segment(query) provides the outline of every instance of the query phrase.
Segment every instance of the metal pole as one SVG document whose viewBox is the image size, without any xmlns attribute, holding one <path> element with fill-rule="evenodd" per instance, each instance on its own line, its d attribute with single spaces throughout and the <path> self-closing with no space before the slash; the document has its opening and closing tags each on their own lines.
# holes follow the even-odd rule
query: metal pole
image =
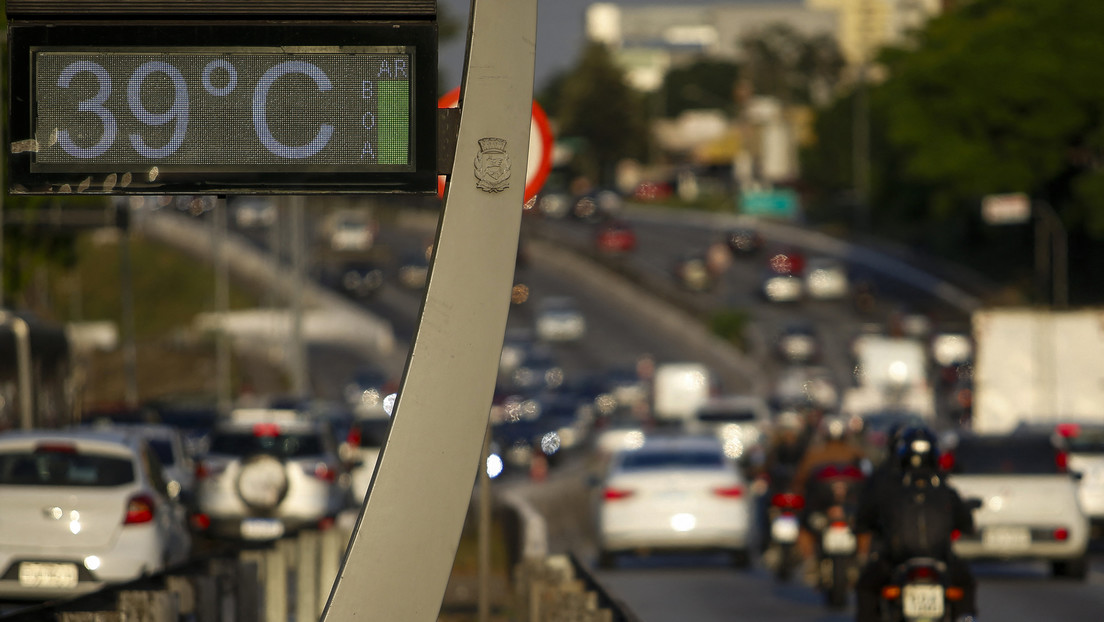
<svg viewBox="0 0 1104 622">
<path fill-rule="evenodd" d="M 120 276 L 123 333 L 124 335 L 123 348 L 125 391 L 125 402 L 128 407 L 133 408 L 138 406 L 137 359 L 133 285 L 133 274 L 131 252 L 131 228 L 129 222 L 129 204 L 123 201 L 116 204 L 117 223 L 122 233 L 120 244 Z"/>
<path fill-rule="evenodd" d="M 1040 302 L 1044 303 L 1048 300 L 1049 294 L 1047 283 L 1051 273 L 1050 259 L 1051 251 L 1049 246 L 1051 235 L 1049 231 L 1050 223 L 1047 214 L 1047 207 L 1045 203 L 1037 201 L 1032 205 L 1035 212 L 1035 269 L 1036 291 Z"/>
<path fill-rule="evenodd" d="M 291 247 L 293 274 L 291 339 L 290 363 L 292 372 L 293 394 L 302 398 L 307 395 L 308 387 L 305 350 L 302 328 L 303 320 L 303 290 L 305 274 L 304 247 L 304 198 L 300 196 L 290 197 L 291 207 Z"/>
<path fill-rule="evenodd" d="M 1063 309 L 1068 307 L 1068 234 L 1059 214 L 1045 201 L 1036 201 L 1033 205 L 1036 217 L 1035 245 L 1036 259 L 1036 275 L 1042 299 L 1046 299 L 1049 292 L 1052 308 Z M 1048 276 L 1050 281 L 1050 288 L 1045 287 Z"/>
<path fill-rule="evenodd" d="M 858 69 L 858 80 L 853 113 L 853 163 L 854 189 L 856 204 L 856 228 L 860 231 L 868 231 L 870 224 L 870 181 L 869 108 L 868 88 L 866 82 L 867 67 L 864 59 Z"/>
<path fill-rule="evenodd" d="M 226 326 L 227 317 L 229 312 L 229 286 L 228 263 L 226 246 L 227 230 L 227 204 L 224 196 L 215 199 L 215 206 L 213 212 L 213 245 L 215 269 L 215 312 L 220 319 L 216 336 L 216 389 L 218 408 L 220 413 L 229 413 L 232 404 L 231 367 L 230 349 Z"/>
<path fill-rule="evenodd" d="M 1053 222 L 1052 229 L 1053 238 L 1052 243 L 1053 255 L 1052 259 L 1053 269 L 1052 281 L 1053 287 L 1053 303 L 1056 309 L 1064 309 L 1068 307 L 1068 238 L 1066 229 L 1058 214 L 1051 210 L 1051 214 Z"/>
<path fill-rule="evenodd" d="M 13 313 L 7 313 L 8 322 L 11 326 L 16 348 L 21 421 L 21 427 L 25 430 L 34 428 L 34 398 L 32 382 L 32 367 L 29 325 L 23 318 L 17 316 Z"/>
<path fill-rule="evenodd" d="M 417 331 L 407 362 L 389 433 L 351 539 L 344 562 L 322 617 L 325 622 L 343 622 L 360 619 L 436 622 L 476 480 L 507 318 L 521 218 L 532 105 L 537 0 L 473 0 L 461 100 L 461 121 Z"/>
<path fill-rule="evenodd" d="M 484 439 L 483 447 L 478 472 L 479 491 L 478 522 L 478 577 L 477 622 L 490 622 L 490 581 L 491 559 L 491 481 L 487 469 L 487 460 L 489 455 L 491 434 L 489 428 Z"/>
</svg>

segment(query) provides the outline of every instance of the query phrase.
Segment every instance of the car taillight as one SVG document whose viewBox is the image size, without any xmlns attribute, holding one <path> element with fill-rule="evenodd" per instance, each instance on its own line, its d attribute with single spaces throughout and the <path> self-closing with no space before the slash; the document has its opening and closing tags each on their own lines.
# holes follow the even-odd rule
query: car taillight
<svg viewBox="0 0 1104 622">
<path fill-rule="evenodd" d="M 346 438 L 346 443 L 353 447 L 360 447 L 362 437 L 360 429 L 354 426 L 349 431 Z"/>
<path fill-rule="evenodd" d="M 633 495 L 635 491 L 624 489 L 608 488 L 608 487 L 603 490 L 603 496 L 604 500 L 609 501 L 623 500 Z"/>
<path fill-rule="evenodd" d="M 713 489 L 713 493 L 718 496 L 725 498 L 738 498 L 742 496 L 744 491 L 742 486 L 737 485 L 731 486 Z"/>
<path fill-rule="evenodd" d="M 959 540 L 961 538 L 962 534 L 961 530 L 955 529 L 951 531 L 951 538 L 952 542 L 955 541 Z"/>
<path fill-rule="evenodd" d="M 274 423 L 258 423 L 253 426 L 252 430 L 254 437 L 262 438 L 271 437 L 279 437 L 281 430 L 279 425 Z"/>
<path fill-rule="evenodd" d="M 335 482 L 337 474 L 336 469 L 323 462 L 318 462 L 309 473 L 318 479 L 328 482 Z"/>
<path fill-rule="evenodd" d="M 1074 438 L 1079 436 L 1081 430 L 1079 425 L 1074 423 L 1065 423 L 1056 425 L 1056 433 L 1063 438 Z"/>
<path fill-rule="evenodd" d="M 35 448 L 34 453 L 53 453 L 74 454 L 78 453 L 74 445 L 66 443 L 40 443 Z"/>
<path fill-rule="evenodd" d="M 1061 472 L 1067 472 L 1068 468 L 1068 456 L 1067 452 L 1061 451 L 1057 451 L 1055 457 L 1055 462 L 1057 469 Z"/>
<path fill-rule="evenodd" d="M 124 524 L 140 524 L 152 521 L 154 516 L 154 502 L 151 496 L 144 494 L 132 496 L 128 502 Z"/>
<path fill-rule="evenodd" d="M 221 473 L 226 469 L 225 465 L 215 464 L 200 460 L 196 463 L 195 470 L 195 476 L 196 480 L 203 480 L 217 475 Z"/>
<path fill-rule="evenodd" d="M 1058 528 L 1053 531 L 1053 536 L 1055 540 L 1060 541 L 1066 541 L 1069 537 L 1069 533 L 1068 529 L 1064 528 Z"/>
<path fill-rule="evenodd" d="M 203 531 L 209 528 L 211 524 L 211 518 L 206 514 L 198 513 L 191 515 L 190 520 L 192 525 L 196 530 Z"/>
<path fill-rule="evenodd" d="M 941 470 L 950 471 L 953 469 L 955 462 L 954 454 L 951 452 L 943 452 L 938 459 L 938 463 Z"/>
</svg>

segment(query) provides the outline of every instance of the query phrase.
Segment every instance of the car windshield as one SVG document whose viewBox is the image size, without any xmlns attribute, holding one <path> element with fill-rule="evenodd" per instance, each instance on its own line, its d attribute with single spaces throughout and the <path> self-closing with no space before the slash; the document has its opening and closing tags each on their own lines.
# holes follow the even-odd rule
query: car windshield
<svg viewBox="0 0 1104 622">
<path fill-rule="evenodd" d="M 351 432 L 355 431 L 359 436 L 361 447 L 382 447 L 386 441 L 391 421 L 390 419 L 379 418 L 381 419 L 364 419 L 358 420 L 353 424 Z"/>
<path fill-rule="evenodd" d="M 149 439 L 148 443 L 151 448 L 163 466 L 171 466 L 175 464 L 175 457 L 171 441 L 167 439 Z"/>
<path fill-rule="evenodd" d="M 1055 447 L 1050 444 L 1049 438 L 1037 438 L 1025 439 L 1010 437 L 962 440 L 954 453 L 954 472 L 960 474 L 1054 474 L 1061 473 Z"/>
<path fill-rule="evenodd" d="M 757 419 L 756 412 L 750 409 L 726 409 L 724 410 L 708 410 L 699 412 L 697 416 L 700 421 L 712 423 L 745 422 L 755 421 Z"/>
<path fill-rule="evenodd" d="M 716 451 L 698 450 L 691 450 L 674 452 L 670 451 L 659 451 L 643 449 L 626 453 L 622 460 L 621 465 L 621 470 L 643 470 L 677 468 L 703 468 L 710 469 L 724 466 L 724 458 L 722 453 Z"/>
<path fill-rule="evenodd" d="M 256 435 L 250 432 L 219 432 L 212 437 L 209 453 L 239 456 L 246 456 L 258 453 L 265 453 L 284 458 L 293 458 L 319 455 L 325 453 L 322 438 L 317 434 L 304 434 L 284 433 L 276 435 Z"/>
<path fill-rule="evenodd" d="M 0 485 L 31 486 L 53 486 L 112 487 L 130 483 L 136 480 L 132 460 L 123 457 L 71 452 L 46 452 L 38 451 L 31 453 L 12 453 L 0 454 Z"/>
</svg>

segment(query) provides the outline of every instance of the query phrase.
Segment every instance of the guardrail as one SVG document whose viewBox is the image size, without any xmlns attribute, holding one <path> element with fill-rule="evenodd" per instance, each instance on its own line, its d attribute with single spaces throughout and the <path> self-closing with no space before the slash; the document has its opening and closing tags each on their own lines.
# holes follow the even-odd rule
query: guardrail
<svg viewBox="0 0 1104 622">
<path fill-rule="evenodd" d="M 347 546 L 351 526 L 340 521 L 332 528 L 323 531 L 307 530 L 266 545 L 243 549 L 227 546 L 211 550 L 200 557 L 157 574 L 69 600 L 34 606 L 0 616 L 4 622 L 229 622 L 279 622 L 317 620 L 321 615 Z M 636 617 L 606 591 L 574 555 L 548 555 L 544 519 L 519 496 L 506 493 L 498 501 L 499 519 L 510 538 L 511 602 L 506 608 L 515 622 L 637 622 Z"/>
</svg>

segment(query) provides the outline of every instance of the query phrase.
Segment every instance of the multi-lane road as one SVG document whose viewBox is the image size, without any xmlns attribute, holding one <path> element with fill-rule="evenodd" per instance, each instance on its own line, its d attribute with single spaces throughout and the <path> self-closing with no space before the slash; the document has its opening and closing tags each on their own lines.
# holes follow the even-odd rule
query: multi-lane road
<svg viewBox="0 0 1104 622">
<path fill-rule="evenodd" d="M 924 276 L 913 264 L 900 264 L 900 279 L 894 277 L 895 259 L 875 266 L 852 266 L 874 282 L 880 295 L 875 310 L 862 315 L 847 301 L 779 305 L 762 300 L 757 293 L 762 257 L 735 260 L 720 286 L 708 294 L 683 293 L 695 299 L 692 305 L 672 304 L 671 264 L 680 253 L 719 241 L 722 232 L 715 224 L 648 212 L 632 220 L 638 236 L 638 248 L 632 255 L 611 260 L 612 271 L 563 250 L 554 240 L 579 248 L 588 248 L 592 228 L 576 222 L 531 223 L 528 265 L 518 270 L 518 280 L 529 286 L 533 298 L 511 310 L 510 327 L 530 325 L 532 303 L 542 297 L 567 294 L 576 298 L 588 320 L 588 336 L 580 343 L 555 347 L 568 375 L 628 364 L 644 353 L 661 360 L 705 360 L 718 371 L 727 392 L 768 391 L 779 365 L 769 352 L 770 339 L 783 324 L 795 319 L 811 320 L 823 337 L 827 362 L 843 382 L 851 371 L 845 346 L 865 322 L 884 320 L 892 310 L 916 310 L 957 326 L 967 321 L 969 306 L 977 301 L 968 290 Z M 816 592 L 799 582 L 779 584 L 756 562 L 750 570 L 732 570 L 724 559 L 707 556 L 624 558 L 616 569 L 595 571 L 600 581 L 644 622 L 733 620 L 836 621 L 852 619 L 852 610 L 827 610 Z M 975 569 L 980 581 L 980 607 L 985 618 L 1028 621 L 1052 619 L 1093 620 L 1104 603 L 1104 558 L 1097 556 L 1085 583 L 1052 579 L 1043 564 L 976 564 Z M 498 484 L 524 493 L 549 521 L 549 546 L 554 552 L 573 551 L 585 560 L 594 560 L 589 486 L 582 462 L 554 471 L 549 480 L 537 484 L 519 478 Z M 751 332 L 760 336 L 745 353 L 708 339 L 687 310 L 696 306 L 708 308 L 739 307 L 751 312 Z M 396 315 L 417 310 L 417 292 L 385 291 L 367 306 L 403 326 L 406 321 Z M 766 253 L 795 244 L 792 239 L 767 236 Z M 631 288 L 618 272 L 635 271 L 634 281 L 652 286 Z M 868 259 L 863 249 L 842 248 L 845 257 Z M 424 239 L 423 235 L 396 234 L 395 239 Z M 667 303 L 646 291 L 654 288 Z"/>
</svg>

